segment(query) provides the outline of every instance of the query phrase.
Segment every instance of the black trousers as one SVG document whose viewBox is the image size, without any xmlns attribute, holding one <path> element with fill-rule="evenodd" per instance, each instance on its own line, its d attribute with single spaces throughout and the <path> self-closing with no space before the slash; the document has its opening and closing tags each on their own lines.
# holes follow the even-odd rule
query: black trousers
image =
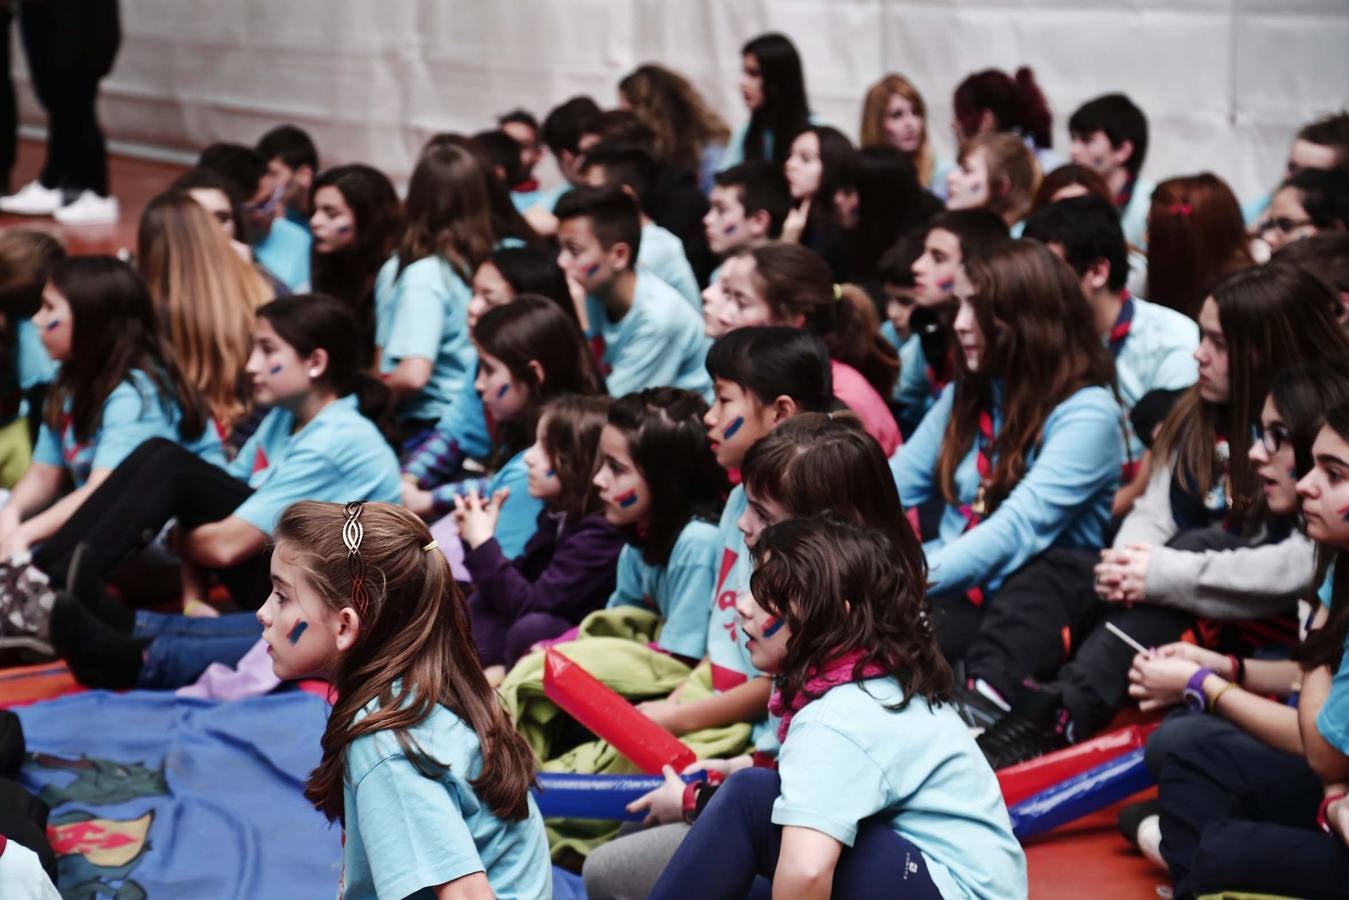
<svg viewBox="0 0 1349 900">
<path fill-rule="evenodd" d="M 47 188 L 61 188 L 69 197 L 87 189 L 104 196 L 108 194 L 107 147 L 97 119 L 96 102 L 100 80 L 111 71 L 121 39 L 117 0 L 45 0 L 19 3 L 20 29 L 34 92 L 49 116 L 47 158 L 39 180 Z"/>
<path fill-rule="evenodd" d="M 16 161 L 17 133 L 17 108 L 14 87 L 11 73 L 12 61 L 10 53 L 10 28 L 13 17 L 12 9 L 5 5 L 5 0 L 0 0 L 0 191 L 6 194 L 10 193 L 12 186 L 10 182 L 11 174 Z"/>
<path fill-rule="evenodd" d="M 253 491 L 248 485 L 169 440 L 156 437 L 140 445 L 105 480 L 50 539 L 34 551 L 33 562 L 57 584 L 78 593 L 102 590 L 103 582 L 118 567 L 152 541 L 171 518 L 187 530 L 228 517 Z M 269 557 L 264 553 L 217 573 L 239 607 L 256 609 L 269 593 Z M 77 584 L 65 584 L 75 547 L 82 547 Z"/>
<path fill-rule="evenodd" d="M 1025 678 L 1052 679 L 1100 616 L 1102 604 L 1094 592 L 1094 567 L 1099 559 L 1097 551 L 1050 548 L 1008 578 L 997 593 L 985 603 L 978 631 L 964 653 L 967 677 L 981 678 L 1007 698 Z"/>
<path fill-rule="evenodd" d="M 1303 758 L 1271 748 L 1229 722 L 1199 713 L 1170 717 L 1148 742 L 1148 763 L 1159 775 L 1162 837 L 1161 851 L 1172 873 L 1177 899 L 1232 890 L 1321 898 L 1342 897 L 1349 882 L 1349 850 L 1341 839 L 1323 834 L 1314 825 L 1323 787 Z"/>
</svg>

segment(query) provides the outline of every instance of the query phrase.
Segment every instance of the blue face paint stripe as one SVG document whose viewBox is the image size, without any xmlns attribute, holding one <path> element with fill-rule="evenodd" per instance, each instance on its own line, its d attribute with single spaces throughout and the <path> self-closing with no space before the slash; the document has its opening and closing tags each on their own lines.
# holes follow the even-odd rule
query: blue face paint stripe
<svg viewBox="0 0 1349 900">
<path fill-rule="evenodd" d="M 765 627 L 762 635 L 765 640 L 771 638 L 785 625 L 785 618 L 773 618 Z"/>
<path fill-rule="evenodd" d="M 737 417 L 723 432 L 723 439 L 729 440 L 735 436 L 744 424 L 744 417 Z"/>
<path fill-rule="evenodd" d="M 636 491 L 632 490 L 627 493 L 616 498 L 616 501 L 621 508 L 628 508 L 632 506 L 637 502 L 638 498 Z"/>
<path fill-rule="evenodd" d="M 56 329 L 62 324 L 60 320 L 53 320 L 46 326 L 46 330 L 50 332 Z"/>
<path fill-rule="evenodd" d="M 585 270 L 587 278 L 594 278 L 598 273 L 600 269 L 600 263 L 594 263 Z"/>
<path fill-rule="evenodd" d="M 308 626 L 306 621 L 302 620 L 297 622 L 288 634 L 287 638 L 290 644 L 294 645 L 298 642 Z"/>
<path fill-rule="evenodd" d="M 269 370 L 269 374 L 274 376 L 279 374 L 283 371 L 283 367 L 281 364 L 277 364 Z"/>
<path fill-rule="evenodd" d="M 505 384 L 500 387 L 496 395 L 497 399 L 502 399 L 506 396 L 509 391 L 509 384 Z"/>
</svg>

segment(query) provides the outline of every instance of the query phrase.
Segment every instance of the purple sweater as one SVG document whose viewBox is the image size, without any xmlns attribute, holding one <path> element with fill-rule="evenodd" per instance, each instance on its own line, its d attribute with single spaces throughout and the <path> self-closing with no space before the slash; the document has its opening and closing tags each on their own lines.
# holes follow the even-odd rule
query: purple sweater
<svg viewBox="0 0 1349 900">
<path fill-rule="evenodd" d="M 473 580 L 479 602 L 503 617 L 515 619 L 532 612 L 546 612 L 578 623 L 589 613 L 603 607 L 614 590 L 617 560 L 625 539 L 600 513 L 575 522 L 565 521 L 545 510 L 539 514 L 537 530 L 516 560 L 506 558 L 494 537 L 472 550 L 466 548 L 464 563 Z"/>
</svg>

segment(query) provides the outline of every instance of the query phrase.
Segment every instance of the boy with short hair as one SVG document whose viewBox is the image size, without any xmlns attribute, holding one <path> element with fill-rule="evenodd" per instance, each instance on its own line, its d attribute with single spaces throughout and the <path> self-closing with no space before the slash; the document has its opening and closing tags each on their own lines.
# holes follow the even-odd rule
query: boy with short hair
<svg viewBox="0 0 1349 900">
<path fill-rule="evenodd" d="M 319 166 L 317 149 L 309 135 L 297 126 L 287 124 L 273 128 L 259 139 L 256 149 L 266 162 L 269 172 L 282 186 L 282 199 L 286 219 L 308 230 L 312 207 L 310 199 L 311 188 Z"/>
<path fill-rule="evenodd" d="M 563 195 L 554 210 L 559 219 L 560 267 L 587 291 L 588 336 L 603 338 L 603 356 L 608 392 L 616 397 L 649 387 L 670 385 L 711 395 L 711 384 L 704 365 L 708 344 L 701 319 L 673 289 L 651 273 L 635 267 L 642 240 L 641 219 L 637 201 L 618 186 L 578 188 Z"/>
<path fill-rule="evenodd" d="M 641 240 L 637 261 L 638 265 L 649 270 L 674 289 L 698 312 L 702 308 L 697 279 L 685 254 L 683 242 L 676 235 L 654 222 L 644 209 L 645 201 L 651 186 L 656 164 L 650 155 L 639 147 L 602 144 L 590 146 L 585 152 L 580 169 L 583 182 L 593 187 L 618 186 L 638 202 L 641 225 Z"/>
<path fill-rule="evenodd" d="M 497 118 L 497 124 L 499 129 L 519 144 L 520 151 L 519 181 L 512 185 L 512 193 L 527 194 L 538 190 L 539 184 L 534 175 L 534 169 L 542 157 L 542 152 L 539 123 L 533 115 L 522 108 L 517 108 Z"/>
<path fill-rule="evenodd" d="M 714 254 L 724 260 L 741 249 L 753 249 L 781 236 L 782 226 L 793 205 L 788 186 L 780 167 L 766 161 L 756 160 L 736 165 L 715 174 L 709 209 L 702 221 L 709 246 Z M 712 274 L 711 281 L 716 283 L 721 271 L 720 265 Z"/>
<path fill-rule="evenodd" d="M 1125 239 L 1131 244 L 1145 249 L 1146 221 L 1154 184 L 1138 179 L 1148 148 L 1148 123 L 1144 112 L 1124 94 L 1114 93 L 1098 97 L 1082 105 L 1069 120 L 1072 162 L 1092 169 L 1102 175 L 1115 198 L 1115 204 L 1121 217 Z"/>
<path fill-rule="evenodd" d="M 284 217 L 277 217 L 284 187 L 270 171 L 265 159 L 254 149 L 239 144 L 217 143 L 203 149 L 196 167 L 213 171 L 233 184 L 235 196 L 243 198 L 242 209 L 247 240 L 251 243 L 257 261 L 291 290 L 298 293 L 308 291 L 310 283 L 310 255 L 312 239 L 308 231 Z"/>
<path fill-rule="evenodd" d="M 1290 147 L 1285 171 L 1281 177 L 1280 182 L 1304 169 L 1339 169 L 1349 171 L 1349 112 L 1343 111 L 1305 124 L 1298 130 Z M 1273 196 L 1272 191 L 1242 205 L 1243 218 L 1248 226 L 1253 226 L 1264 217 Z"/>
</svg>

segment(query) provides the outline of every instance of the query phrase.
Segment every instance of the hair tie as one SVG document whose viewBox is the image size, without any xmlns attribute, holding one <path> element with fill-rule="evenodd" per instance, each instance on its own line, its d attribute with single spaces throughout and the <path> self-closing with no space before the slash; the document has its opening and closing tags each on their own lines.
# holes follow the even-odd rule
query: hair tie
<svg viewBox="0 0 1349 900">
<path fill-rule="evenodd" d="M 843 296 L 842 286 L 838 283 L 833 283 L 833 293 L 835 302 L 841 301 Z"/>
<path fill-rule="evenodd" d="M 342 541 L 348 552 L 347 565 L 352 582 L 352 604 L 360 617 L 365 618 L 368 607 L 368 593 L 365 586 L 365 565 L 359 551 L 363 538 L 363 526 L 360 519 L 364 501 L 350 501 L 344 508 L 345 519 L 342 530 Z"/>
<path fill-rule="evenodd" d="M 425 545 L 421 548 L 423 552 L 428 552 L 438 547 L 438 540 L 434 540 L 429 543 Z"/>
<path fill-rule="evenodd" d="M 1193 207 L 1188 203 L 1174 203 L 1169 206 L 1168 211 L 1172 216 L 1188 217 L 1193 213 Z"/>
</svg>

